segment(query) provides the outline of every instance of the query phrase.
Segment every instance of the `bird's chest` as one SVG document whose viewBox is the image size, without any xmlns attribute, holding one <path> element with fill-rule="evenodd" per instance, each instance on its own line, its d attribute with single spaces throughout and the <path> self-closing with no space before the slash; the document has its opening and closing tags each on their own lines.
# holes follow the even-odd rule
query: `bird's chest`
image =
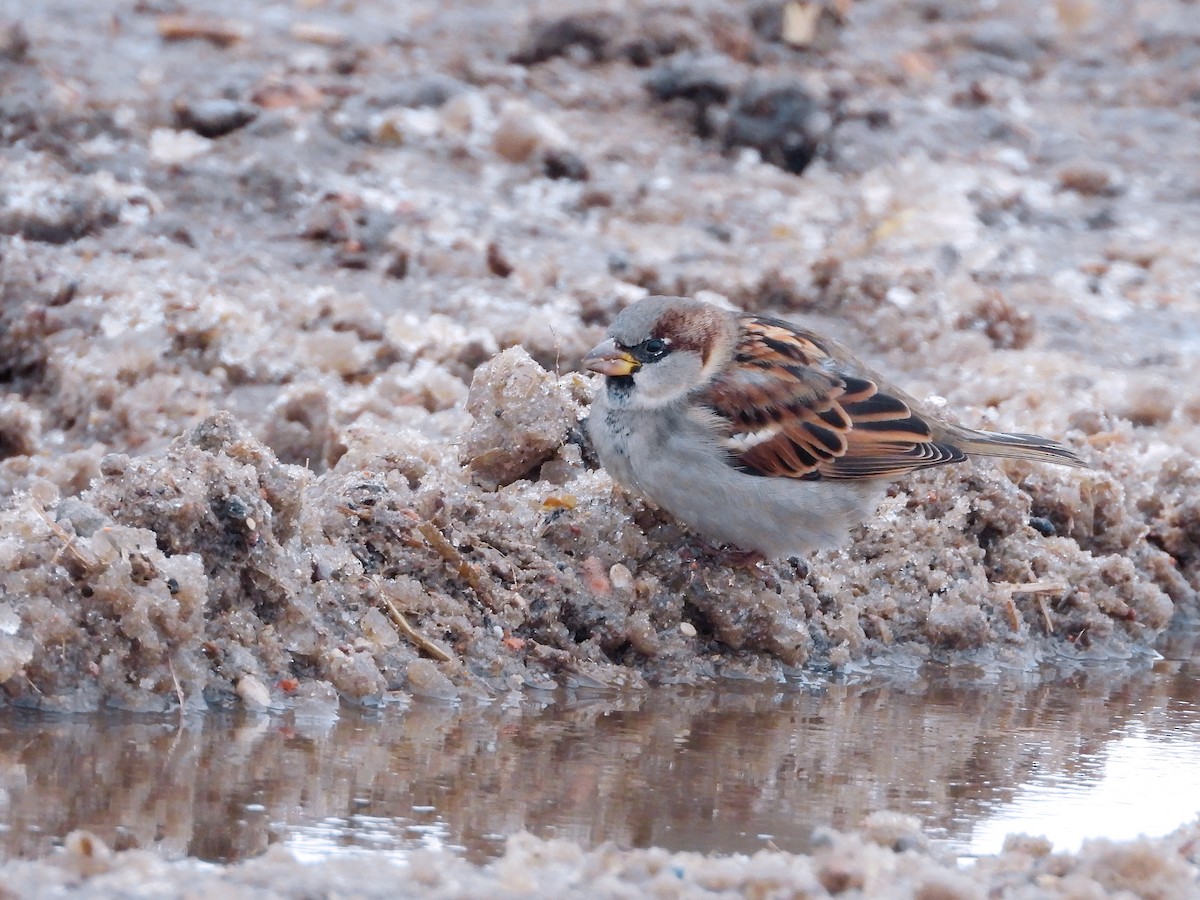
<svg viewBox="0 0 1200 900">
<path fill-rule="evenodd" d="M 624 486 L 651 497 L 657 497 L 663 480 L 698 468 L 708 468 L 718 456 L 711 438 L 712 430 L 707 420 L 699 421 L 682 411 L 660 411 L 656 414 L 610 407 L 594 409 L 589 425 L 594 447 L 601 462 L 612 478 Z"/>
<path fill-rule="evenodd" d="M 641 459 L 647 448 L 646 434 L 634 417 L 629 415 L 627 411 L 613 408 L 594 408 L 589 422 L 589 430 L 594 447 L 602 465 L 614 480 L 627 487 L 639 488 L 634 462 Z"/>
</svg>

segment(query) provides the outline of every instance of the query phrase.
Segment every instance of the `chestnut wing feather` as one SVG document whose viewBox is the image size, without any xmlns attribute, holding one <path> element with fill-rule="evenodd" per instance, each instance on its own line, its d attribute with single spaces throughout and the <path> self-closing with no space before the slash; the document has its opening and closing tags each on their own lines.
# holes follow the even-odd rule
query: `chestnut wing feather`
<svg viewBox="0 0 1200 900">
<path fill-rule="evenodd" d="M 736 467 L 752 474 L 800 479 L 885 477 L 966 458 L 959 448 L 935 441 L 930 428 L 902 399 L 880 392 L 874 380 L 845 370 L 822 340 L 781 320 L 748 316 L 740 320 L 741 332 L 731 365 L 708 386 L 701 400 L 729 424 L 725 444 Z"/>
</svg>

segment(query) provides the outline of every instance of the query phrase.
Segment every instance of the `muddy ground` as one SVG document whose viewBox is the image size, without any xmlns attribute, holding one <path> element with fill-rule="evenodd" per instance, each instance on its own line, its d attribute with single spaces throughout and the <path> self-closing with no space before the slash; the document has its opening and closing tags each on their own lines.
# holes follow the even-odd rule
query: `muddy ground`
<svg viewBox="0 0 1200 900">
<path fill-rule="evenodd" d="M 60 711 L 239 704 L 259 709 L 481 696 L 565 684 L 604 687 L 842 671 L 883 659 L 907 665 L 937 657 L 992 668 L 1144 654 L 1171 620 L 1196 617 L 1200 584 L 1200 402 L 1196 204 L 1200 194 L 1200 25 L 1187 2 L 1002 1 L 982 9 L 938 2 L 512 4 L 129 2 L 5 2 L 0 57 L 0 677 L 8 703 Z M 759 570 L 733 571 L 663 514 L 615 490 L 577 437 L 593 385 L 574 370 L 617 309 L 645 293 L 683 293 L 797 318 L 847 341 L 916 396 L 940 396 L 965 424 L 1059 436 L 1091 463 L 1089 471 L 987 462 L 903 479 L 846 547 Z"/>
</svg>

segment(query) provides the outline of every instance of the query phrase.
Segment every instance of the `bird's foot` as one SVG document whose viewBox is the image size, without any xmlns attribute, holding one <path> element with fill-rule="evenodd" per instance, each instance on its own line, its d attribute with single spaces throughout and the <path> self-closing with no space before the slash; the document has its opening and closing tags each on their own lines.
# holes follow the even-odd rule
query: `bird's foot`
<svg viewBox="0 0 1200 900">
<path fill-rule="evenodd" d="M 761 563 L 766 562 L 766 557 L 757 550 L 745 550 L 729 547 L 715 549 L 715 558 L 722 564 L 732 568 L 749 569 L 754 569 Z"/>
<path fill-rule="evenodd" d="M 766 560 L 764 554 L 754 550 L 745 550 L 731 546 L 716 547 L 701 540 L 688 541 L 681 549 L 681 558 L 688 562 L 710 561 L 724 567 L 743 569 L 753 569 Z"/>
</svg>

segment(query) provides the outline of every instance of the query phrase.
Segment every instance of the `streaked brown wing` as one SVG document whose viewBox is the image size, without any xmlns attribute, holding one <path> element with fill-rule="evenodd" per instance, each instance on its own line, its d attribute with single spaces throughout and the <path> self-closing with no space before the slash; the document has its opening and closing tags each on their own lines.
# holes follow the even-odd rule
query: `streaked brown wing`
<svg viewBox="0 0 1200 900">
<path fill-rule="evenodd" d="M 936 442 L 928 425 L 902 400 L 880 392 L 873 380 L 843 370 L 823 340 L 780 320 L 746 316 L 732 365 L 709 386 L 703 401 L 730 424 L 725 443 L 737 468 L 755 474 L 803 479 L 881 477 L 964 459 L 962 451 L 950 444 Z"/>
</svg>

